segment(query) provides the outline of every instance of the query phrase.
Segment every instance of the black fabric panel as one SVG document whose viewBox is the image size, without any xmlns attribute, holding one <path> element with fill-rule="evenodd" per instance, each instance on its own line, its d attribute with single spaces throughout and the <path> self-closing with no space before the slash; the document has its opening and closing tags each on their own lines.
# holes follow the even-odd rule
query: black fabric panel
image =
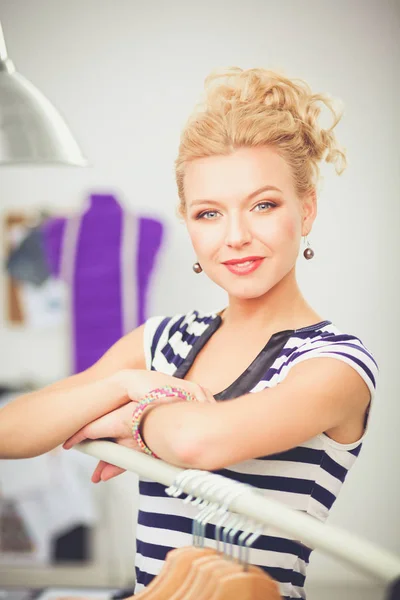
<svg viewBox="0 0 400 600">
<path fill-rule="evenodd" d="M 280 353 L 287 341 L 294 332 L 294 330 L 285 330 L 272 335 L 268 342 L 249 366 L 229 387 L 214 396 L 216 400 L 226 400 L 238 397 L 250 391 L 263 377 Z M 183 379 L 191 367 L 197 355 L 220 326 L 222 322 L 222 318 L 218 314 L 205 332 L 197 341 L 191 349 L 188 355 L 174 373 L 174 377 Z"/>
<path fill-rule="evenodd" d="M 293 330 L 287 330 L 273 334 L 267 343 L 248 368 L 227 388 L 214 396 L 218 400 L 229 400 L 241 396 L 250 391 L 253 387 L 259 383 L 272 365 L 293 333 Z"/>
</svg>

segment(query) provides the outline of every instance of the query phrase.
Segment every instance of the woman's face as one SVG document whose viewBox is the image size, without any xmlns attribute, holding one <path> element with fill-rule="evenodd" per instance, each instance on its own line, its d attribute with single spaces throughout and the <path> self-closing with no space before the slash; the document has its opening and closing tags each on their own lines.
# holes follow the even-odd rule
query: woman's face
<svg viewBox="0 0 400 600">
<path fill-rule="evenodd" d="M 309 234 L 316 212 L 315 196 L 310 196 L 301 202 L 295 192 L 289 167 L 286 162 L 273 148 L 264 146 L 256 148 L 241 148 L 226 156 L 220 155 L 197 159 L 188 164 L 185 171 L 184 184 L 186 203 L 186 214 L 185 219 L 197 259 L 208 276 L 231 295 L 240 298 L 256 298 L 265 294 L 293 269 L 298 255 L 301 236 Z M 226 261 L 235 261 L 249 259 L 247 263 L 228 265 Z"/>
</svg>

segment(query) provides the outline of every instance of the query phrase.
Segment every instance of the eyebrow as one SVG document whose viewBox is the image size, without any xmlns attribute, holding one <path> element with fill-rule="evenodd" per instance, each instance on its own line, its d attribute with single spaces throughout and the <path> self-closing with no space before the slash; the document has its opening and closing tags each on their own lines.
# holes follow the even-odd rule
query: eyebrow
<svg viewBox="0 0 400 600">
<path fill-rule="evenodd" d="M 260 188 L 256 190 L 250 194 L 246 197 L 246 200 L 250 200 L 252 199 L 261 193 L 267 191 L 277 191 L 283 193 L 282 190 L 277 187 L 271 185 L 267 185 Z M 209 199 L 200 199 L 193 201 L 190 206 L 196 206 L 196 205 L 209 203 L 212 204 L 216 204 L 220 205 L 221 203 L 215 200 Z"/>
</svg>

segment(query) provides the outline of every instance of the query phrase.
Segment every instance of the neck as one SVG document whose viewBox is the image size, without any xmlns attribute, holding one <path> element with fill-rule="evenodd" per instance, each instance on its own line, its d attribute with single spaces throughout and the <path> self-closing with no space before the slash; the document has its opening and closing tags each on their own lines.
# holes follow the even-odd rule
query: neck
<svg viewBox="0 0 400 600">
<path fill-rule="evenodd" d="M 295 268 L 293 268 L 284 278 L 264 295 L 258 298 L 246 299 L 230 297 L 228 306 L 223 313 L 223 323 L 233 328 L 242 328 L 245 321 L 250 331 L 270 329 L 275 331 L 289 329 L 296 329 L 307 326 L 322 320 L 320 316 L 311 308 L 304 298 L 296 281 Z"/>
</svg>

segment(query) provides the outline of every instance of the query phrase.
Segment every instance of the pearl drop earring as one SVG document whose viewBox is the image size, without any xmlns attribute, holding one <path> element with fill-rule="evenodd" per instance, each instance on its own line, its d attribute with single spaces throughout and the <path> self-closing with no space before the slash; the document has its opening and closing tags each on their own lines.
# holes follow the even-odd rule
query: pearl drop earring
<svg viewBox="0 0 400 600">
<path fill-rule="evenodd" d="M 192 267 L 194 272 L 197 274 L 200 274 L 202 271 L 203 270 L 199 262 L 195 262 Z"/>
<path fill-rule="evenodd" d="M 307 236 L 305 236 L 306 242 L 307 242 L 307 246 L 304 251 L 303 254 L 304 257 L 308 260 L 312 259 L 314 256 L 314 252 L 312 248 L 311 248 L 307 238 Z"/>
</svg>

